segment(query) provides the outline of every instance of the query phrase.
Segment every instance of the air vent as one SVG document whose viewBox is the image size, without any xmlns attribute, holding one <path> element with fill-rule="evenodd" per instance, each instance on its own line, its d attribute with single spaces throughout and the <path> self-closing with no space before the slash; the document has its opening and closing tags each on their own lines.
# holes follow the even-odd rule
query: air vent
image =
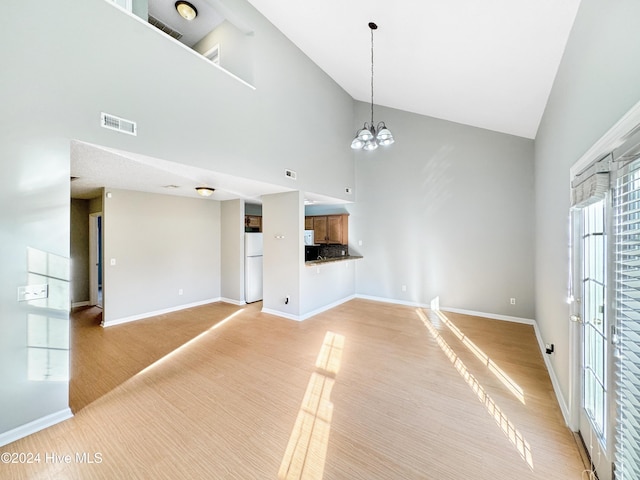
<svg viewBox="0 0 640 480">
<path fill-rule="evenodd" d="M 292 170 L 288 169 L 285 169 L 285 175 L 286 177 L 291 179 L 296 180 L 297 176 L 296 172 Z"/>
<path fill-rule="evenodd" d="M 168 35 L 177 40 L 178 40 L 184 35 L 179 32 L 173 29 L 156 18 L 149 14 L 148 19 L 149 23 Z"/>
<path fill-rule="evenodd" d="M 105 128 L 115 130 L 124 133 L 132 135 L 137 135 L 137 126 L 135 122 L 128 120 L 109 114 L 102 112 L 101 115 L 101 126 Z"/>
</svg>

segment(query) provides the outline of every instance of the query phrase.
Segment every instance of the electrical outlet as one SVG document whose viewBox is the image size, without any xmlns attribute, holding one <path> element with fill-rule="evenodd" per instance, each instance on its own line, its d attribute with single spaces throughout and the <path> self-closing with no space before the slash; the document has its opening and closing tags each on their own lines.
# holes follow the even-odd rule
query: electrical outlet
<svg viewBox="0 0 640 480">
<path fill-rule="evenodd" d="M 511 305 L 515 305 L 516 303 L 516 298 L 512 298 L 514 297 L 510 298 L 510 303 Z"/>
<path fill-rule="evenodd" d="M 110 264 L 111 266 L 115 266 L 116 264 L 116 260 L 115 258 L 111 258 L 110 260 Z"/>
<path fill-rule="evenodd" d="M 183 289 L 179 289 L 178 291 L 178 295 L 183 295 Z"/>
<path fill-rule="evenodd" d="M 403 291 L 401 292 L 405 292 L 407 291 L 407 287 L 406 285 L 402 285 L 401 290 Z"/>
</svg>

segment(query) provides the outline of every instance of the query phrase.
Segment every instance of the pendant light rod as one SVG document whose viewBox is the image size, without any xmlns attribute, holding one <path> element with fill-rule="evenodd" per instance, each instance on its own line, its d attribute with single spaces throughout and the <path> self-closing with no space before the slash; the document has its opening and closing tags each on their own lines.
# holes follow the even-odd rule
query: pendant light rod
<svg viewBox="0 0 640 480">
<path fill-rule="evenodd" d="M 371 125 L 375 124 L 374 123 L 374 37 L 373 32 L 379 27 L 373 22 L 369 22 L 368 26 L 369 26 L 371 33 Z"/>
<path fill-rule="evenodd" d="M 371 33 L 371 100 L 370 104 L 371 118 L 371 123 L 365 122 L 363 128 L 359 129 L 351 144 L 351 148 L 355 150 L 362 149 L 369 151 L 377 149 L 380 144 L 384 146 L 394 144 L 394 138 L 390 131 L 386 126 L 384 122 L 379 122 L 377 127 L 374 122 L 374 31 L 378 28 L 377 24 L 373 22 L 368 22 Z"/>
</svg>

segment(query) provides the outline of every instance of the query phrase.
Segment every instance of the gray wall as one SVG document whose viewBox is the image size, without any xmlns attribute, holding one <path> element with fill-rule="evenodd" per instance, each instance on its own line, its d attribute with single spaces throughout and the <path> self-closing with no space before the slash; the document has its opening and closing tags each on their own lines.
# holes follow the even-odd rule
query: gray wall
<svg viewBox="0 0 640 480">
<path fill-rule="evenodd" d="M 220 202 L 209 200 L 110 189 L 106 189 L 112 196 L 104 201 L 104 318 L 105 325 L 130 317 L 189 304 L 214 300 L 220 298 Z M 115 265 L 110 264 L 112 259 L 116 261 Z"/>
<path fill-rule="evenodd" d="M 254 30 L 254 89 L 247 87 L 157 30 L 101 0 L 44 2 L 29 0 L 6 5 L 0 18 L 0 39 L 6 45 L 18 45 L 3 52 L 3 69 L 12 75 L 0 75 L 4 124 L 0 134 L 0 233 L 3 249 L 0 255 L 0 328 L 3 333 L 0 343 L 0 433 L 68 409 L 68 385 L 67 381 L 26 383 L 21 375 L 26 369 L 25 349 L 27 306 L 16 302 L 16 287 L 27 282 L 26 248 L 30 247 L 68 258 L 70 246 L 69 144 L 74 139 L 291 187 L 291 181 L 284 177 L 284 168 L 297 170 L 299 188 L 341 198 L 344 186 L 354 184 L 353 156 L 347 146 L 352 134 L 353 112 L 352 99 L 253 8 L 246 0 L 229 0 L 224 3 L 235 15 Z M 104 111 L 138 122 L 138 137 L 123 135 L 99 127 L 99 114 Z M 159 300 L 152 305 L 126 304 L 124 292 L 116 292 L 111 318 L 161 306 Z M 248 118 L 257 126 L 250 142 L 246 138 Z M 315 175 L 319 162 L 332 174 Z M 325 131 L 323 142 L 317 143 L 316 131 Z M 272 141 L 281 137 L 285 130 L 290 141 Z M 219 287 L 213 286 L 210 293 L 219 295 Z"/>
<path fill-rule="evenodd" d="M 569 388 L 569 307 L 566 301 L 569 270 L 568 245 L 569 219 L 569 169 L 608 129 L 640 99 L 640 33 L 636 21 L 640 16 L 640 3 L 635 0 L 624 0 L 613 2 L 602 0 L 582 0 L 535 142 L 536 227 L 536 315 L 544 342 L 555 343 L 555 353 L 550 359 L 564 396 L 568 400 Z"/>
<path fill-rule="evenodd" d="M 441 306 L 517 317 L 534 318 L 533 240 L 534 236 L 533 205 L 533 141 L 387 108 L 378 107 L 376 111 L 376 120 L 384 120 L 395 136 L 396 144 L 371 152 L 359 151 L 356 155 L 356 204 L 346 206 L 350 212 L 350 252 L 362 254 L 365 258 L 357 263 L 356 292 L 360 294 L 424 304 L 439 296 Z M 367 104 L 357 103 L 356 119 L 367 118 Z M 516 297 L 516 306 L 508 301 Z"/>
<path fill-rule="evenodd" d="M 302 193 L 298 191 L 277 194 L 263 195 L 263 310 L 287 317 L 295 318 L 299 317 L 302 303 L 301 294 L 300 270 L 304 259 L 303 240 L 304 218 L 304 199 Z M 290 297 L 289 303 L 285 304 L 286 296 Z"/>
<path fill-rule="evenodd" d="M 89 200 L 72 199 L 70 209 L 70 245 L 71 267 L 71 303 L 88 302 L 90 298 L 89 283 Z"/>
</svg>

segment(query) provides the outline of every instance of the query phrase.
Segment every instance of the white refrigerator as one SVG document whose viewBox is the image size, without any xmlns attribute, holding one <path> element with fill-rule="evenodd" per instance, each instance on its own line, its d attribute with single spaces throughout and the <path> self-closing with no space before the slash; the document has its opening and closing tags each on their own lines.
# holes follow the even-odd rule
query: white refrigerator
<svg viewBox="0 0 640 480">
<path fill-rule="evenodd" d="M 259 232 L 252 232 L 250 233 L 245 233 L 245 299 L 246 303 L 250 303 L 262 300 L 263 296 L 263 234 Z"/>
</svg>

